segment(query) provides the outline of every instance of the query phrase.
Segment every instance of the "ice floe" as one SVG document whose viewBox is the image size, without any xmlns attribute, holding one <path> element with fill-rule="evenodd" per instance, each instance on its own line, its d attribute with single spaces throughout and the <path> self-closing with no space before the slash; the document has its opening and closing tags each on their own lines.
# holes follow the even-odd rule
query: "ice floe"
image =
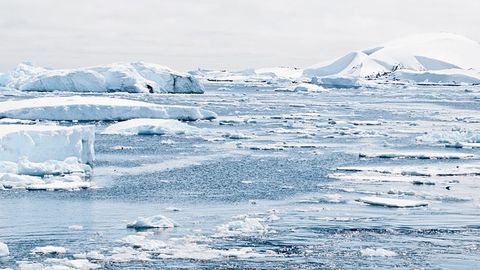
<svg viewBox="0 0 480 270">
<path fill-rule="evenodd" d="M 199 133 L 199 129 L 186 123 L 181 122 L 177 120 L 165 119 L 150 119 L 143 118 L 139 119 L 134 119 L 121 122 L 109 126 L 101 133 L 106 134 L 136 135 L 178 135 L 182 134 L 189 135 L 194 135 Z"/>
<path fill-rule="evenodd" d="M 192 121 L 200 119 L 214 119 L 217 115 L 213 112 L 196 107 L 173 105 L 162 105 L 146 102 L 123 99 L 103 97 L 71 96 L 69 97 L 46 97 L 22 100 L 0 102 L 0 119 L 5 117 L 12 118 L 38 120 L 94 121 L 127 120 L 137 118 L 148 118 L 175 119 L 188 121 Z"/>
<path fill-rule="evenodd" d="M 368 248 L 360 250 L 360 254 L 363 256 L 370 257 L 389 257 L 398 256 L 398 254 L 396 252 L 388 250 L 381 248 Z"/>
<path fill-rule="evenodd" d="M 66 248 L 58 246 L 54 246 L 48 245 L 50 246 L 36 247 L 32 250 L 33 255 L 34 254 L 63 254 L 67 252 Z"/>
<path fill-rule="evenodd" d="M 359 198 L 357 201 L 376 206 L 381 206 L 397 208 L 405 208 L 416 207 L 427 206 L 428 204 L 427 202 L 421 201 L 410 200 L 393 198 L 384 198 L 380 197 L 370 196 L 371 197 L 367 197 Z"/>
<path fill-rule="evenodd" d="M 145 217 L 140 217 L 136 220 L 128 224 L 127 223 L 127 228 L 140 229 L 161 228 L 172 228 L 176 226 L 176 224 L 170 219 L 162 215 L 155 215 L 157 216 Z"/>
<path fill-rule="evenodd" d="M 113 92 L 117 91 L 124 92 L 169 93 L 204 93 L 204 88 L 198 80 L 189 74 L 177 72 L 163 66 L 155 64 L 140 62 L 132 63 L 119 63 L 103 66 L 88 67 L 73 69 L 48 69 L 34 66 L 28 63 L 21 63 L 12 71 L 0 77 L 0 86 L 7 87 L 24 91 L 57 91 L 80 92 Z"/>
<path fill-rule="evenodd" d="M 4 257 L 9 255 L 10 254 L 8 246 L 5 243 L 1 242 L 0 243 L 0 257 Z"/>
<path fill-rule="evenodd" d="M 249 217 L 245 217 L 240 219 L 231 221 L 221 225 L 217 226 L 217 236 L 239 236 L 257 234 L 263 234 L 268 233 L 268 226 L 262 223 L 264 220 L 260 218 Z"/>
</svg>

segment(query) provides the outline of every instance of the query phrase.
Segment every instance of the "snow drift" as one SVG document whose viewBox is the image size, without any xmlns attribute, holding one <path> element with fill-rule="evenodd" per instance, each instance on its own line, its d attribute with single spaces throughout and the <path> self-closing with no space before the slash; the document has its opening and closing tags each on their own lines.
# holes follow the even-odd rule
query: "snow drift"
<svg viewBox="0 0 480 270">
<path fill-rule="evenodd" d="M 192 76 L 188 74 L 175 71 L 163 66 L 155 64 L 140 62 L 132 63 L 119 63 L 103 66 L 88 67 L 73 69 L 48 69 L 34 66 L 28 63 L 21 63 L 15 69 L 8 73 L 4 74 L 0 74 L 0 86 L 26 91 L 57 91 L 80 92 L 131 92 L 135 93 L 139 92 L 162 93 L 203 93 L 204 89 L 200 82 Z"/>
<path fill-rule="evenodd" d="M 340 58 L 314 65 L 304 70 L 303 75 L 310 78 L 317 78 L 319 84 L 335 86 L 336 82 L 341 86 L 347 85 L 362 86 L 362 79 L 388 81 L 397 81 L 427 84 L 480 84 L 480 43 L 458 35 L 446 33 L 431 33 L 429 34 L 415 35 L 395 40 L 366 50 L 352 52 Z"/>
<path fill-rule="evenodd" d="M 217 115 L 213 112 L 196 107 L 168 105 L 162 105 L 146 102 L 114 98 L 100 97 L 70 96 L 72 97 L 49 97 L 21 100 L 0 102 L 0 118 L 11 118 L 33 120 L 56 120 L 60 121 L 64 120 L 69 121 L 75 120 L 82 121 L 98 121 L 127 120 L 135 118 L 148 118 L 175 119 L 188 121 L 192 121 L 200 119 L 214 119 Z"/>
</svg>

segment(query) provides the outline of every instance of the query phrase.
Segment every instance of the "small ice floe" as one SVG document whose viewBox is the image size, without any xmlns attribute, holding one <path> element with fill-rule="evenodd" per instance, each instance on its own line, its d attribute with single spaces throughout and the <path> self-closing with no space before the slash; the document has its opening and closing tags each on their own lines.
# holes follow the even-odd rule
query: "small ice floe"
<svg viewBox="0 0 480 270">
<path fill-rule="evenodd" d="M 378 249 L 372 248 L 365 248 L 367 249 L 362 249 L 360 252 L 361 256 L 370 257 L 389 257 L 398 256 L 398 254 L 396 252 L 388 250 L 381 248 L 376 248 Z"/>
<path fill-rule="evenodd" d="M 69 231 L 70 230 L 77 231 L 83 230 L 83 226 L 81 225 L 72 225 L 68 226 Z"/>
<path fill-rule="evenodd" d="M 337 194 L 327 194 L 325 195 L 312 197 L 312 198 L 303 199 L 298 202 L 303 203 L 312 203 L 316 204 L 321 203 L 345 203 L 346 201 L 347 200 L 343 199 L 341 195 Z"/>
<path fill-rule="evenodd" d="M 140 229 L 164 228 L 174 228 L 176 225 L 172 220 L 162 215 L 155 215 L 157 216 L 145 217 L 139 217 L 138 219 L 131 223 L 127 224 L 127 228 Z"/>
<path fill-rule="evenodd" d="M 380 152 L 375 151 L 367 152 L 363 152 L 359 154 L 359 157 L 364 158 L 375 158 L 396 159 L 467 159 L 475 157 L 475 155 L 468 153 L 451 152 L 443 151 L 439 152 L 431 151 L 413 151 L 397 150 L 390 152 Z"/>
<path fill-rule="evenodd" d="M 327 91 L 326 89 L 318 85 L 310 83 L 301 83 L 294 88 L 294 92 L 323 92 Z"/>
<path fill-rule="evenodd" d="M 427 206 L 428 204 L 427 202 L 421 201 L 410 200 L 402 199 L 390 198 L 386 198 L 371 196 L 369 197 L 365 197 L 358 199 L 357 200 L 357 201 L 376 206 L 381 206 L 397 208 L 405 208 L 416 207 Z"/>
<path fill-rule="evenodd" d="M 255 183 L 251 180 L 242 180 L 241 183 L 244 184 L 252 184 Z"/>
<path fill-rule="evenodd" d="M 244 133 L 236 132 L 227 132 L 223 134 L 223 137 L 228 138 L 233 140 L 248 139 L 252 138 L 251 136 L 243 134 Z"/>
<path fill-rule="evenodd" d="M 268 227 L 262 223 L 265 220 L 258 218 L 245 217 L 242 219 L 236 220 L 217 226 L 217 236 L 239 236 L 259 234 L 264 234 L 268 233 Z"/>
<path fill-rule="evenodd" d="M 4 257 L 9 255 L 10 254 L 8 246 L 5 243 L 1 242 L 0 243 L 0 257 Z"/>
<path fill-rule="evenodd" d="M 198 135 L 201 129 L 198 128 L 177 120 L 165 119 L 153 119 L 141 118 L 139 119 L 134 119 L 121 122 L 111 125 L 104 130 L 101 134 L 137 135 Z"/>
<path fill-rule="evenodd" d="M 36 247 L 33 249 L 32 250 L 32 254 L 62 254 L 66 253 L 66 248 L 58 246 L 54 246 L 48 245 L 49 246 L 40 247 Z"/>
<path fill-rule="evenodd" d="M 119 151 L 128 150 L 132 150 L 133 148 L 134 147 L 119 145 L 117 145 L 110 148 L 113 150 Z"/>
<path fill-rule="evenodd" d="M 356 126 L 377 126 L 382 125 L 382 122 L 380 121 L 367 121 L 369 120 L 362 121 L 358 120 L 356 121 L 352 121 L 348 122 Z"/>
</svg>

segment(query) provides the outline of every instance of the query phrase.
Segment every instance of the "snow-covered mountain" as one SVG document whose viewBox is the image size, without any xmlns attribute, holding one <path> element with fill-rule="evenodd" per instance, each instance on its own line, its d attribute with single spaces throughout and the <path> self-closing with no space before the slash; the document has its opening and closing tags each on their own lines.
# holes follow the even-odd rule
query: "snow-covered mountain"
<svg viewBox="0 0 480 270">
<path fill-rule="evenodd" d="M 352 82 L 356 79 L 372 79 L 384 81 L 393 81 L 440 84 L 480 84 L 480 43 L 459 35 L 447 33 L 430 33 L 410 36 L 392 41 L 365 50 L 352 52 L 335 60 L 320 63 L 304 69 L 303 76 L 311 78 L 316 77 L 320 83 L 327 81 L 333 83 L 340 80 Z"/>
<path fill-rule="evenodd" d="M 141 62 L 135 62 L 133 63 L 119 63 L 103 66 L 99 66 L 71 69 L 47 69 L 42 67 L 38 67 L 28 63 L 21 63 L 14 69 L 8 73 L 4 74 L 0 74 L 0 86 L 26 91 L 58 91 L 81 92 L 139 92 L 162 93 L 203 93 L 204 89 L 200 82 L 188 73 L 181 73 L 160 65 Z"/>
</svg>

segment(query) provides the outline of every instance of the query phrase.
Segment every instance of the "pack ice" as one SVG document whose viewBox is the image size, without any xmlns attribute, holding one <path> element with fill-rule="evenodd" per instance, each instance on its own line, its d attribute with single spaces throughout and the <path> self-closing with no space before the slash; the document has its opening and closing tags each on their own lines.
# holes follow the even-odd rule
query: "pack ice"
<svg viewBox="0 0 480 270">
<path fill-rule="evenodd" d="M 72 96 L 70 97 L 46 97 L 22 100 L 0 102 L 0 118 L 11 118 L 33 120 L 52 120 L 65 121 L 79 120 L 77 121 L 127 120 L 135 118 L 148 118 L 175 119 L 188 121 L 192 121 L 200 119 L 214 119 L 217 115 L 213 112 L 196 107 L 169 105 L 162 105 L 139 101 L 114 98 L 90 96 Z"/>
<path fill-rule="evenodd" d="M 409 83 L 433 85 L 442 84 L 480 84 L 480 44 L 463 36 L 447 33 L 429 33 L 410 36 L 399 39 L 364 50 L 351 52 L 342 57 L 314 65 L 305 69 L 303 75 L 308 78 L 313 78 L 319 84 L 328 86 L 347 87 L 358 87 L 368 85 L 373 82 L 402 84 Z"/>
<path fill-rule="evenodd" d="M 175 71 L 167 67 L 155 64 L 140 62 L 132 63 L 117 63 L 104 66 L 85 67 L 74 69 L 49 69 L 32 65 L 28 63 L 21 63 L 14 69 L 8 73 L 4 74 L 0 74 L 0 86 L 26 91 L 57 91 L 80 92 L 131 92 L 136 93 L 140 92 L 161 93 L 203 93 L 204 89 L 197 79 L 188 74 Z"/>
</svg>

